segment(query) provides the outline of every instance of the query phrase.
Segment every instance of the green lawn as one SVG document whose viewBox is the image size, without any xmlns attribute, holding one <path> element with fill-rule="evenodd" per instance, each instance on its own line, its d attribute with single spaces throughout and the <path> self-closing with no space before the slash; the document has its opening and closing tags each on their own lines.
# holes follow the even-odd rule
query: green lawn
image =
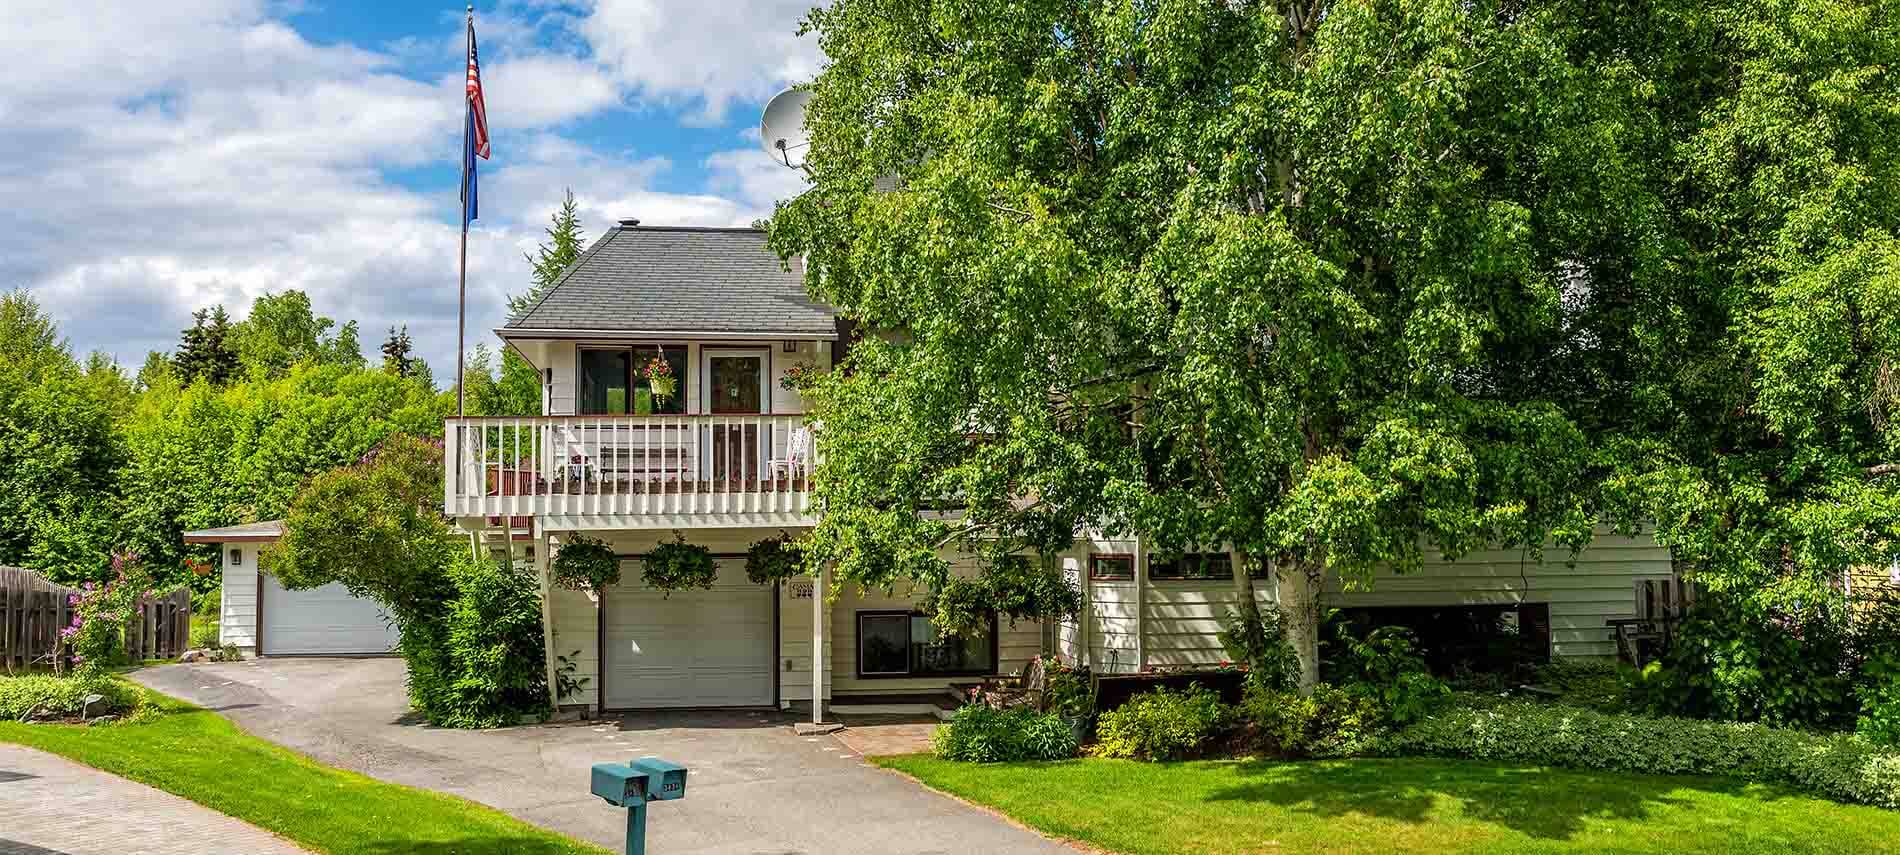
<svg viewBox="0 0 1900 855">
<path fill-rule="evenodd" d="M 1304 763 L 1229 761 L 1165 764 L 1089 759 L 1043 764 L 975 765 L 913 755 L 875 758 L 876 763 L 915 776 L 928 785 L 998 810 L 1046 833 L 1122 853 L 1381 853 L 1393 852 L 1572 853 L 1865 853 L 1900 850 L 1900 812 L 1837 804 L 1766 787 L 1720 779 L 1622 775 L 1435 760 L 1360 760 Z"/>
<path fill-rule="evenodd" d="M 308 758 L 246 734 L 219 715 L 161 696 L 153 696 L 161 711 L 157 716 L 110 726 L 90 727 L 0 722 L 0 740 L 37 748 L 165 790 L 277 833 L 315 851 L 334 853 L 597 853 L 605 851 L 538 828 L 464 799 L 387 783 L 320 764 Z"/>
</svg>

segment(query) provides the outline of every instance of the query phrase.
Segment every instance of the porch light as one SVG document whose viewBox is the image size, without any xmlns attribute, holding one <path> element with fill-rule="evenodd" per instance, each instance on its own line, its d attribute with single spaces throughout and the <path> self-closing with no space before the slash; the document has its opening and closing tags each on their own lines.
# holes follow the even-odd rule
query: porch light
<svg viewBox="0 0 1900 855">
<path fill-rule="evenodd" d="M 794 340 L 786 340 L 782 342 L 782 349 L 784 353 L 796 353 L 798 350 L 798 342 Z"/>
</svg>

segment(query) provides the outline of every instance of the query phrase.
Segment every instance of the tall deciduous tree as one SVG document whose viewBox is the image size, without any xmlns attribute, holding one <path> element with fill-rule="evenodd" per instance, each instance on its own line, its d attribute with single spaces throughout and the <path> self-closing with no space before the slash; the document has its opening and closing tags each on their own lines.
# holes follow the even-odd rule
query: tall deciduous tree
<svg viewBox="0 0 1900 855">
<path fill-rule="evenodd" d="M 246 374 L 253 378 L 272 379 L 284 376 L 292 366 L 304 362 L 358 369 L 364 364 L 355 321 L 348 321 L 339 328 L 333 319 L 315 314 L 308 296 L 303 291 L 287 290 L 276 294 L 264 294 L 254 301 L 249 316 L 232 328 L 232 341 Z"/>
<path fill-rule="evenodd" d="M 1320 592 L 1383 566 L 1415 571 L 1429 545 L 1453 557 L 1486 543 L 1582 546 L 1599 523 L 1648 518 L 1716 581 L 1785 575 L 1792 560 L 1816 576 L 1899 548 L 1900 430 L 1890 427 L 1900 282 L 1894 271 L 1897 21 L 1874 1 L 1685 0 L 1611 9 L 1591 0 L 1537 4 L 1440 0 L 1278 0 L 920 4 L 898 0 L 840 0 L 808 19 L 831 63 L 811 86 L 811 191 L 781 208 L 770 226 L 775 249 L 808 258 L 812 292 L 875 332 L 852 350 L 853 371 L 821 380 L 813 391 L 823 423 L 822 517 L 810 553 L 849 579 L 877 587 L 905 577 L 948 586 L 947 545 L 975 552 L 994 577 L 1018 554 L 1060 551 L 1083 526 L 1139 531 L 1163 552 L 1230 543 L 1240 608 L 1253 610 L 1252 575 L 1274 581 L 1307 685 L 1316 679 Z"/>
</svg>

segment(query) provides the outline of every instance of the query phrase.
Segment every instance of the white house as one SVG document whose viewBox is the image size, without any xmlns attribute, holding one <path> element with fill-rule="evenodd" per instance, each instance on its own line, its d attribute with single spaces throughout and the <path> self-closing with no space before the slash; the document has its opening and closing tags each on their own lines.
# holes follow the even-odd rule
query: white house
<svg viewBox="0 0 1900 855">
<path fill-rule="evenodd" d="M 526 531 L 545 586 L 550 555 L 576 533 L 605 539 L 626 562 L 620 584 L 595 600 L 582 593 L 551 588 L 546 599 L 549 656 L 575 661 L 587 687 L 561 702 L 602 711 L 665 707 L 766 706 L 943 692 L 953 684 L 1015 670 L 1043 650 L 1059 650 L 1106 670 L 1135 670 L 1147 665 L 1213 664 L 1224 657 L 1216 637 L 1233 593 L 1225 574 L 1202 574 L 1194 562 L 1152 562 L 1139 539 L 1083 538 L 1062 561 L 1089 603 L 1080 619 L 1057 627 L 1001 621 L 986 638 L 944 638 L 915 609 L 918 591 L 830 591 L 828 578 L 803 578 L 767 588 L 746 581 L 743 553 L 756 540 L 808 529 L 818 521 L 810 490 L 812 443 L 801 397 L 780 380 L 795 367 L 829 372 L 848 346 L 833 311 L 808 299 L 801 269 L 784 270 L 756 229 L 650 227 L 628 220 L 598 239 L 536 304 L 495 332 L 542 373 L 543 416 L 453 418 L 446 423 L 444 512 L 469 531 Z M 1635 579 L 1670 576 L 1669 553 L 1649 541 L 1605 537 L 1573 566 L 1523 567 L 1514 553 L 1484 554 L 1331 600 L 1344 605 L 1495 603 L 1541 617 L 1555 655 L 1608 655 L 1613 651 L 1604 619 L 1633 613 Z M 714 552 L 721 576 L 714 590 L 663 595 L 642 585 L 637 558 L 676 530 Z M 658 359 L 677 380 L 676 394 L 658 397 L 642 370 Z"/>
</svg>

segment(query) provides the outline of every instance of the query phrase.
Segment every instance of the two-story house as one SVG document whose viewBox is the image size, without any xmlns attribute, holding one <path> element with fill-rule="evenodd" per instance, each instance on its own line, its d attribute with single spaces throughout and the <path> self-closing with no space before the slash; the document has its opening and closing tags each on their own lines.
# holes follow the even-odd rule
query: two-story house
<svg viewBox="0 0 1900 855">
<path fill-rule="evenodd" d="M 587 686 L 561 702 L 602 711 L 674 707 L 787 706 L 897 696 L 943 696 L 951 685 L 1016 670 L 1041 651 L 1058 651 L 1106 672 L 1213 664 L 1225 658 L 1217 637 L 1234 595 L 1223 554 L 1153 557 L 1138 537 L 1085 535 L 1062 561 L 1088 605 L 1077 619 L 1050 627 L 1002 621 L 984 638 L 944 638 L 916 608 L 918 592 L 837 590 L 820 576 L 765 587 L 747 581 L 743 553 L 755 542 L 817 524 L 811 486 L 814 456 L 823 445 L 787 372 L 832 370 L 848 355 L 836 313 L 808 299 L 802 269 L 786 270 L 754 228 L 647 227 L 628 219 L 593 243 L 536 304 L 495 332 L 541 372 L 544 413 L 539 417 L 456 418 L 446 424 L 445 512 L 466 529 L 526 536 L 545 586 L 550 555 L 575 534 L 604 539 L 624 561 L 621 583 L 598 596 L 555 588 L 545 597 L 550 671 L 561 657 L 573 662 Z M 1605 656 L 1615 652 L 1605 620 L 1631 615 L 1643 581 L 1672 578 L 1668 551 L 1647 539 L 1605 535 L 1572 563 L 1530 564 L 1518 549 L 1482 553 L 1356 592 L 1332 591 L 1328 605 L 1370 608 L 1446 607 L 1520 631 L 1552 656 Z M 715 553 L 719 574 L 713 590 L 660 593 L 641 583 L 639 557 L 677 532 Z M 1270 601 L 1272 585 L 1259 585 L 1262 602 Z"/>
</svg>

